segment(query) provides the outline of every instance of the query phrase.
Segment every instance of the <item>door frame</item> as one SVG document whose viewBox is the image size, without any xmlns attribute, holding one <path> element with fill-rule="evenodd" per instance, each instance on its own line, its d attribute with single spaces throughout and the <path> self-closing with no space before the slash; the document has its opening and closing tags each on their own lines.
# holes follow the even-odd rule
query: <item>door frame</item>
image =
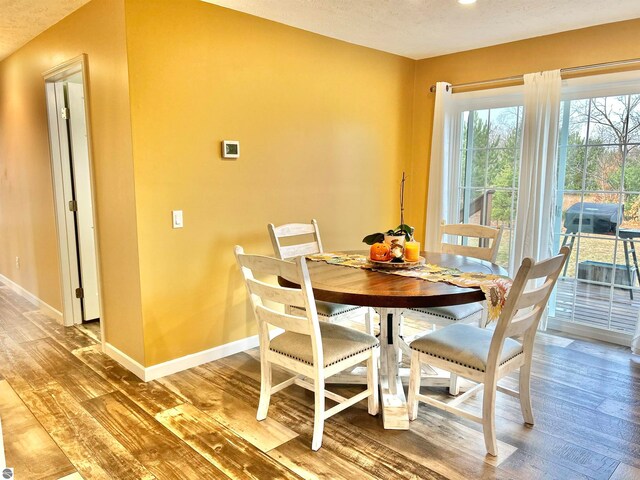
<svg viewBox="0 0 640 480">
<path fill-rule="evenodd" d="M 96 267 L 98 275 L 98 293 L 102 300 L 102 289 L 99 246 L 95 196 L 92 137 L 90 125 L 90 106 L 87 74 L 88 70 L 87 54 L 82 54 L 43 73 L 49 134 L 50 154 L 58 246 L 62 301 L 63 326 L 72 326 L 82 323 L 81 300 L 75 297 L 75 289 L 80 286 L 80 279 L 74 215 L 68 208 L 68 200 L 71 196 L 72 180 L 70 164 L 71 160 L 66 121 L 60 121 L 59 110 L 60 106 L 56 99 L 63 93 L 63 82 L 73 75 L 80 73 L 82 77 L 89 162 L 89 172 L 92 203 L 92 213 L 96 230 L 94 238 L 96 254 Z M 104 315 L 101 301 L 100 316 L 102 339 L 104 339 Z"/>
</svg>

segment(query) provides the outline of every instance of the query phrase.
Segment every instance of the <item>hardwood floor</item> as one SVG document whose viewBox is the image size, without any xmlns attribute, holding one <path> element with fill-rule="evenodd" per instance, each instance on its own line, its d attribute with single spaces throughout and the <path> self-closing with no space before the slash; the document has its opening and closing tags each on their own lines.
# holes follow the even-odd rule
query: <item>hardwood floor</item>
<svg viewBox="0 0 640 480">
<path fill-rule="evenodd" d="M 422 404 L 410 431 L 384 431 L 381 418 L 368 416 L 365 401 L 327 420 L 322 449 L 311 452 L 313 399 L 309 392 L 293 387 L 273 396 L 268 419 L 258 423 L 255 419 L 259 389 L 259 367 L 255 351 L 242 353 L 145 384 L 101 352 L 95 325 L 88 329 L 63 328 L 0 283 L 0 407 L 7 462 L 19 479 L 206 479 L 210 478 L 265 479 L 321 478 L 357 480 L 414 478 L 427 479 L 640 479 L 640 361 L 624 347 L 545 334 L 538 335 L 532 377 L 535 427 L 524 426 L 517 400 L 498 394 L 497 427 L 500 455 L 496 459 L 486 455 L 479 425 Z M 361 387 L 333 387 L 339 394 L 348 394 Z M 444 388 L 428 390 L 442 399 L 449 398 Z M 480 396 L 469 401 L 468 409 L 480 408 Z M 506 387 L 518 387 L 514 376 L 504 381 Z M 285 377 L 283 371 L 274 371 L 274 383 Z"/>
</svg>

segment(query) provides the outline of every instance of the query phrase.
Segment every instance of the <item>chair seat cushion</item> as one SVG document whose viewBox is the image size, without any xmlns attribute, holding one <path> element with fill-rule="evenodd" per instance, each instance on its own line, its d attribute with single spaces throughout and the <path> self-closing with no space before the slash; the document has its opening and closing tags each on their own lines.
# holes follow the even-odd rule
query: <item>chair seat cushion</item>
<svg viewBox="0 0 640 480">
<path fill-rule="evenodd" d="M 378 341 L 375 337 L 357 330 L 325 322 L 319 322 L 324 356 L 324 366 L 327 367 L 342 360 L 378 346 Z M 313 366 L 313 356 L 310 336 L 291 332 L 284 332 L 270 341 L 270 350 L 295 359 Z"/>
<path fill-rule="evenodd" d="M 421 313 L 445 318 L 453 321 L 457 321 L 466 319 L 481 312 L 483 308 L 482 303 L 471 303 L 459 305 L 441 307 L 421 308 L 417 308 L 409 309 Z"/>
<path fill-rule="evenodd" d="M 316 307 L 318 315 L 322 316 L 331 317 L 339 315 L 365 307 L 363 307 L 352 305 L 327 302 L 316 300 Z M 304 312 L 304 308 L 295 307 L 294 308 Z"/>
<path fill-rule="evenodd" d="M 484 329 L 471 325 L 456 323 L 425 335 L 413 341 L 409 347 L 414 350 L 483 372 L 486 371 L 486 365 L 493 334 L 493 330 Z M 499 363 L 502 364 L 522 353 L 523 349 L 521 342 L 506 337 Z"/>
</svg>

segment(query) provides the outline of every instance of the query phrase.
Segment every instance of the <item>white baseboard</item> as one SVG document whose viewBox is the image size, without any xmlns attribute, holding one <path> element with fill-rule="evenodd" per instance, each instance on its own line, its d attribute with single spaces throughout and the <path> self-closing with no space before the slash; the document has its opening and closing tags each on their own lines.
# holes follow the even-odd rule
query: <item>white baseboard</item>
<svg viewBox="0 0 640 480">
<path fill-rule="evenodd" d="M 1 274 L 0 275 L 0 281 L 12 290 L 27 300 L 48 315 L 56 319 L 59 323 L 63 323 L 63 314 L 18 284 Z"/>
<path fill-rule="evenodd" d="M 103 342 L 102 348 L 104 353 L 145 382 L 145 367 L 117 348 L 107 342 Z"/>
<path fill-rule="evenodd" d="M 141 379 L 146 382 L 150 381 L 216 360 L 257 347 L 259 344 L 258 335 L 249 337 L 232 342 L 216 347 L 148 367 L 145 367 L 109 343 L 105 342 L 103 349 L 104 353 L 122 365 Z"/>
</svg>

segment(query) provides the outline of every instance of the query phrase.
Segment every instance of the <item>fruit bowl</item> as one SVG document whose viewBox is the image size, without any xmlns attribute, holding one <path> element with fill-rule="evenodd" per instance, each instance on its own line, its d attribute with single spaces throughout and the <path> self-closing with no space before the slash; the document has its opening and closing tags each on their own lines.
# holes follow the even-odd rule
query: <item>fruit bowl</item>
<svg viewBox="0 0 640 480">
<path fill-rule="evenodd" d="M 400 262 L 388 261 L 380 261 L 374 260 L 370 258 L 368 260 L 370 264 L 376 268 L 385 269 L 408 269 L 417 267 L 425 264 L 425 257 L 419 257 L 418 261 L 410 262 L 404 261 Z"/>
</svg>

